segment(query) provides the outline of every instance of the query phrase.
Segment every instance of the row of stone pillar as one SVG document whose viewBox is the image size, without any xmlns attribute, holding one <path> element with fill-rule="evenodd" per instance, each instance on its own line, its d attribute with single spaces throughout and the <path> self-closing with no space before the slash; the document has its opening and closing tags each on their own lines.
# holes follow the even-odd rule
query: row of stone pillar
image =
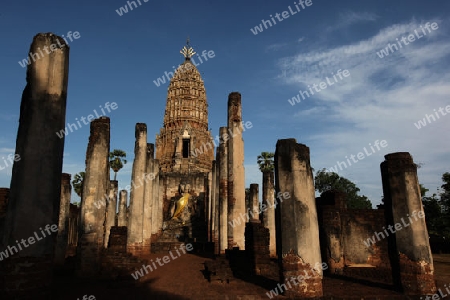
<svg viewBox="0 0 450 300">
<path fill-rule="evenodd" d="M 245 222 L 238 222 L 245 213 L 245 180 L 244 157 L 244 147 L 242 134 L 243 130 L 242 115 L 241 94 L 237 92 L 232 92 L 228 98 L 228 116 L 227 127 L 220 127 L 219 132 L 220 139 L 219 146 L 216 150 L 216 159 L 213 163 L 211 178 L 212 182 L 210 203 L 209 207 L 211 239 L 215 244 L 215 254 L 224 254 L 226 249 L 232 249 L 237 247 L 243 251 L 245 248 L 244 232 L 245 230 Z"/>
<path fill-rule="evenodd" d="M 137 255 L 146 254 L 150 253 L 152 235 L 156 234 L 161 230 L 163 221 L 163 202 L 159 200 L 159 160 L 154 159 L 154 144 L 147 143 L 147 128 L 145 124 L 141 123 L 137 123 L 135 133 L 136 140 L 135 145 L 135 158 L 133 163 L 132 176 L 132 184 L 130 196 L 130 200 L 129 213 L 127 225 L 128 234 L 127 245 L 127 252 Z"/>
<path fill-rule="evenodd" d="M 275 157 L 275 185 L 277 193 L 288 193 L 290 199 L 279 202 L 276 209 L 276 219 L 277 251 L 285 292 L 288 297 L 314 298 L 322 296 L 322 270 L 323 266 L 320 253 L 319 233 L 312 171 L 310 165 L 310 159 L 309 148 L 302 144 L 297 144 L 295 139 L 286 139 L 277 141 Z M 425 221 L 423 218 L 416 218 L 409 225 L 388 238 L 392 271 L 395 285 L 408 295 L 420 295 L 435 294 L 436 288 L 433 277 L 434 268 Z M 401 152 L 386 155 L 381 167 L 384 197 L 386 206 L 386 224 L 400 224 L 414 212 L 423 211 L 419 184 L 417 176 L 417 167 L 409 153 Z M 304 278 L 298 281 L 294 285 L 293 278 Z"/>
</svg>

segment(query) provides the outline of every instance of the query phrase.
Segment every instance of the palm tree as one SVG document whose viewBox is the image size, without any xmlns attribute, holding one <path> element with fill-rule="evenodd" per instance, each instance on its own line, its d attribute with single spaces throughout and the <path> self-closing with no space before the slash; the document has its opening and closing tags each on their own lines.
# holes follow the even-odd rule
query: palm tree
<svg viewBox="0 0 450 300">
<path fill-rule="evenodd" d="M 262 152 L 257 158 L 257 162 L 259 166 L 260 171 L 264 173 L 265 172 L 270 172 L 274 171 L 274 153 L 272 152 Z"/>
<path fill-rule="evenodd" d="M 126 156 L 126 152 L 122 150 L 118 149 L 114 149 L 109 155 L 110 161 L 109 161 L 111 169 L 113 170 L 115 174 L 114 176 L 114 180 L 116 180 L 118 170 L 119 171 L 122 167 L 123 169 L 123 165 L 127 163 Z"/>
<path fill-rule="evenodd" d="M 75 175 L 73 181 L 72 179 L 72 184 L 75 192 L 81 199 L 82 195 L 83 189 L 83 184 L 85 176 L 85 172 L 80 172 L 76 174 Z"/>
</svg>

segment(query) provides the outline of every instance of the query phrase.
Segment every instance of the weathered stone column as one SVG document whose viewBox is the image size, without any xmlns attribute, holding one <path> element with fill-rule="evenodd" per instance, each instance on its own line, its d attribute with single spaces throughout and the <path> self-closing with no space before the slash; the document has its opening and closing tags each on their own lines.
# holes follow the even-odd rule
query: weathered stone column
<svg viewBox="0 0 450 300">
<path fill-rule="evenodd" d="M 75 256 L 78 242 L 79 230 L 80 213 L 80 209 L 81 208 L 76 205 L 71 203 L 70 205 L 69 214 L 68 245 L 68 249 L 66 255 L 69 256 Z"/>
<path fill-rule="evenodd" d="M 213 168 L 212 171 L 208 173 L 207 183 L 208 189 L 208 194 L 206 198 L 205 196 L 206 208 L 206 216 L 207 224 L 208 242 L 212 242 L 212 227 L 211 229 L 212 221 L 212 217 L 213 215 L 212 210 L 214 198 L 213 193 Z M 214 167 L 213 165 L 212 168 Z"/>
<path fill-rule="evenodd" d="M 101 251 L 104 247 L 105 223 L 106 214 L 105 197 L 109 196 L 110 178 L 109 158 L 110 146 L 110 119 L 107 117 L 101 117 L 90 122 L 90 134 L 86 157 L 86 166 L 81 205 L 81 235 L 79 239 L 79 247 L 80 265 L 77 271 L 79 276 L 87 277 L 97 275 L 100 269 L 100 255 Z"/>
<path fill-rule="evenodd" d="M 152 219 L 153 201 L 154 171 L 154 144 L 148 143 L 147 146 L 146 169 L 145 182 L 144 206 L 143 217 L 143 237 L 144 251 L 149 254 L 151 249 Z"/>
<path fill-rule="evenodd" d="M 219 242 L 220 254 L 224 254 L 226 249 L 229 247 L 228 242 L 229 236 L 228 232 L 232 230 L 232 226 L 226 222 L 228 222 L 228 155 L 228 146 L 225 141 L 221 140 L 219 146 L 219 152 L 218 156 L 219 166 Z M 220 127 L 219 132 L 221 139 L 224 139 L 224 137 L 228 136 L 227 127 Z"/>
<path fill-rule="evenodd" d="M 380 165 L 381 169 L 387 226 L 395 226 L 396 232 L 388 237 L 394 283 L 401 286 L 405 294 L 410 295 L 418 295 L 433 294 L 437 291 L 434 281 L 434 272 L 433 261 L 429 243 L 429 239 L 422 205 L 420 188 L 417 175 L 417 166 L 408 152 L 398 152 L 385 155 L 385 161 Z M 399 230 L 396 225 L 400 225 Z"/>
<path fill-rule="evenodd" d="M 127 226 L 127 202 L 128 194 L 127 190 L 121 190 L 119 196 L 120 197 L 119 204 L 118 221 L 118 225 L 116 226 L 122 227 Z"/>
<path fill-rule="evenodd" d="M 209 207 L 209 218 L 208 222 L 209 226 L 210 237 L 209 241 L 213 243 L 216 236 L 214 231 L 216 227 L 215 219 L 216 213 L 215 211 L 216 203 L 216 162 L 214 159 L 212 164 L 211 189 L 211 199 Z"/>
<path fill-rule="evenodd" d="M 128 228 L 127 251 L 135 255 L 141 254 L 143 245 L 143 222 L 144 200 L 145 189 L 143 182 L 146 170 L 147 144 L 147 125 L 142 123 L 137 123 L 135 129 L 135 151 L 134 149 L 135 156 L 132 171 L 132 188 L 130 194 L 130 203 L 128 223 Z"/>
<path fill-rule="evenodd" d="M 159 160 L 155 159 L 154 161 L 153 174 L 155 178 L 153 181 L 154 185 L 153 186 L 153 199 L 152 212 L 152 217 L 151 222 L 152 220 L 152 225 L 151 231 L 152 229 L 152 234 L 159 234 L 159 233 L 162 229 L 162 223 L 163 213 L 162 209 L 163 203 L 162 199 L 159 198 L 160 193 L 159 192 L 160 188 L 159 183 Z"/>
<path fill-rule="evenodd" d="M 71 192 L 71 175 L 66 173 L 62 173 L 61 180 L 61 189 L 60 206 L 58 226 L 58 232 L 55 249 L 55 256 L 54 261 L 55 267 L 60 268 L 64 266 L 66 253 L 68 242 L 68 228 L 70 208 Z"/>
<path fill-rule="evenodd" d="M 57 230 L 45 231 L 43 236 L 40 228 L 57 228 L 61 191 L 61 180 L 64 144 L 64 135 L 60 137 L 56 134 L 65 127 L 66 104 L 69 60 L 69 48 L 62 38 L 50 33 L 35 35 L 29 53 L 36 54 L 41 49 L 53 47 L 51 54 L 44 54 L 28 65 L 26 78 L 27 82 L 22 97 L 15 153 L 20 156 L 20 160 L 15 161 L 13 166 L 8 207 L 5 222 L 2 250 L 8 246 L 18 249 L 9 258 L 0 264 L 0 298 L 29 299 L 38 296 L 50 298 L 52 278 L 52 264 L 54 257 L 54 248 Z M 16 240 L 22 241 L 23 238 L 28 246 L 20 250 Z M 35 233 L 41 238 L 37 242 L 34 238 Z M 31 237 L 34 241 L 34 245 L 29 242 Z"/>
<path fill-rule="evenodd" d="M 117 205 L 118 185 L 118 181 L 116 180 L 110 180 L 109 194 L 109 198 L 106 207 L 106 228 L 104 247 L 107 248 L 109 244 L 109 238 L 111 227 L 116 226 L 116 217 Z"/>
<path fill-rule="evenodd" d="M 236 220 L 245 214 L 245 180 L 244 157 L 244 144 L 242 134 L 243 129 L 242 124 L 242 117 L 241 94 L 237 92 L 234 92 L 229 94 L 228 103 L 228 129 L 230 134 L 228 142 L 228 197 L 229 221 Z M 229 240 L 229 247 L 239 247 L 241 251 L 245 249 L 245 243 L 244 239 L 245 229 L 245 223 L 242 222 L 234 227 L 228 232 Z"/>
<path fill-rule="evenodd" d="M 259 221 L 259 211 L 260 213 L 259 207 L 260 209 L 259 200 L 259 185 L 254 183 L 250 185 L 250 196 L 251 210 L 251 214 L 249 215 L 250 221 Z"/>
<path fill-rule="evenodd" d="M 215 233 L 215 237 L 214 241 L 215 245 L 215 254 L 218 255 L 220 254 L 220 164 L 219 151 L 219 147 L 216 147 L 216 161 L 215 159 L 216 164 L 215 171 L 216 169 L 215 182 L 215 219 L 214 217 L 215 227 L 214 231 Z"/>
<path fill-rule="evenodd" d="M 269 246 L 270 254 L 271 259 L 276 257 L 276 236 L 275 217 L 274 194 L 274 174 L 273 170 L 268 172 L 263 172 L 263 187 L 262 204 L 261 208 L 262 212 L 261 216 L 263 221 L 264 226 L 269 229 L 270 237 L 270 242 Z"/>
<path fill-rule="evenodd" d="M 313 176 L 310 164 L 310 157 L 309 148 L 302 144 L 297 144 L 296 139 L 285 139 L 277 141 L 275 157 L 275 176 L 277 197 L 280 201 L 276 209 L 277 227 L 280 239 L 277 243 L 280 266 L 283 276 L 282 280 L 287 287 L 286 293 L 287 297 L 309 298 L 322 297 L 322 269 L 316 267 L 321 265 L 320 245 Z M 301 278 L 299 285 L 291 284 L 291 277 L 298 278 L 306 275 L 310 277 L 306 279 Z"/>
<path fill-rule="evenodd" d="M 7 188 L 0 188 L 0 218 L 1 218 L 5 217 L 7 209 L 9 193 L 11 191 Z M 1 238 L 0 240 L 1 242 Z"/>
</svg>

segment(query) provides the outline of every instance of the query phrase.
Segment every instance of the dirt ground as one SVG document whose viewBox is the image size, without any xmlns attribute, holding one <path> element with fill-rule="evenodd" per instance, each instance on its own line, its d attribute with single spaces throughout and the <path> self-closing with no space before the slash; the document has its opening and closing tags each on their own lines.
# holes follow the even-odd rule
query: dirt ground
<svg viewBox="0 0 450 300">
<path fill-rule="evenodd" d="M 270 288 L 267 286 L 274 283 L 253 283 L 235 279 L 227 283 L 215 281 L 208 282 L 203 273 L 204 267 L 204 262 L 211 259 L 191 254 L 186 254 L 150 272 L 139 280 L 135 280 L 131 276 L 114 281 L 108 280 L 101 281 L 83 280 L 68 274 L 55 277 L 54 299 L 81 299 L 85 294 L 87 299 L 92 295 L 97 299 L 124 299 L 176 299 L 180 300 L 195 299 L 212 299 L 237 300 L 270 299 L 267 294 Z M 339 279 L 325 277 L 323 283 L 324 299 L 408 299 L 420 299 L 419 297 L 409 298 L 387 288 Z M 450 255 L 435 254 L 434 258 L 437 287 L 444 289 L 445 284 L 450 284 Z M 164 255 L 151 255 L 148 259 L 154 259 Z M 283 295 L 272 299 L 286 299 Z"/>
</svg>

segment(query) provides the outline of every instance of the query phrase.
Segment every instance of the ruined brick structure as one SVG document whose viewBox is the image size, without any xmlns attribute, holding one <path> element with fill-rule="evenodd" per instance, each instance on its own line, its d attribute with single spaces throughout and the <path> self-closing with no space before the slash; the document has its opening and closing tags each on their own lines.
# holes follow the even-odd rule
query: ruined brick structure
<svg viewBox="0 0 450 300">
<path fill-rule="evenodd" d="M 368 246 L 364 243 L 377 232 L 383 232 L 384 220 L 384 209 L 373 210 L 371 209 L 347 209 L 346 204 L 346 194 L 338 191 L 329 191 L 322 193 L 321 198 L 317 198 L 317 204 L 319 225 L 322 259 L 327 263 L 328 267 L 325 273 L 332 275 L 338 275 L 375 282 L 387 284 L 393 284 L 392 279 L 392 270 L 388 254 L 388 246 L 387 239 L 381 239 Z"/>
<path fill-rule="evenodd" d="M 317 298 L 323 296 L 323 273 L 391 285 L 410 297 L 436 293 L 433 262 L 424 218 L 416 166 L 408 152 L 387 154 L 381 167 L 385 209 L 347 209 L 345 193 L 329 190 L 316 200 L 309 148 L 293 139 L 277 140 L 274 172 L 264 172 L 263 208 L 260 209 L 258 184 L 251 184 L 249 202 L 245 202 L 244 150 L 241 93 L 233 92 L 228 95 L 226 126 L 219 129 L 220 138 L 213 140 L 208 125 L 208 107 L 203 79 L 189 58 L 195 53 L 191 47 L 181 50 L 186 60 L 176 71 L 169 85 L 163 126 L 154 144 L 147 142 L 147 124 L 137 123 L 135 129 L 135 151 L 131 179 L 130 203 L 127 208 L 127 190 L 118 191 L 118 182 L 110 180 L 110 118 L 101 117 L 91 122 L 86 155 L 86 167 L 80 208 L 70 203 L 70 174 L 62 174 L 64 139 L 54 134 L 64 127 L 68 76 L 68 45 L 28 65 L 27 84 L 23 94 L 16 148 L 22 159 L 14 163 L 10 190 L 0 187 L 0 252 L 8 246 L 18 246 L 17 239 L 30 236 L 39 228 L 55 224 L 57 229 L 40 242 L 15 252 L 6 260 L 0 260 L 0 299 L 28 299 L 37 295 L 49 300 L 54 270 L 67 266 L 67 256 L 76 256 L 74 274 L 83 277 L 127 277 L 143 265 L 149 252 L 164 253 L 192 242 L 195 251 L 207 249 L 220 257 L 208 267 L 221 279 L 231 280 L 233 276 L 263 277 L 275 280 L 285 287 L 284 295 L 290 298 Z M 30 52 L 64 40 L 52 34 L 38 34 L 33 41 Z M 404 227 L 376 241 L 373 234 L 386 233 L 388 226 L 402 223 Z"/>
</svg>

